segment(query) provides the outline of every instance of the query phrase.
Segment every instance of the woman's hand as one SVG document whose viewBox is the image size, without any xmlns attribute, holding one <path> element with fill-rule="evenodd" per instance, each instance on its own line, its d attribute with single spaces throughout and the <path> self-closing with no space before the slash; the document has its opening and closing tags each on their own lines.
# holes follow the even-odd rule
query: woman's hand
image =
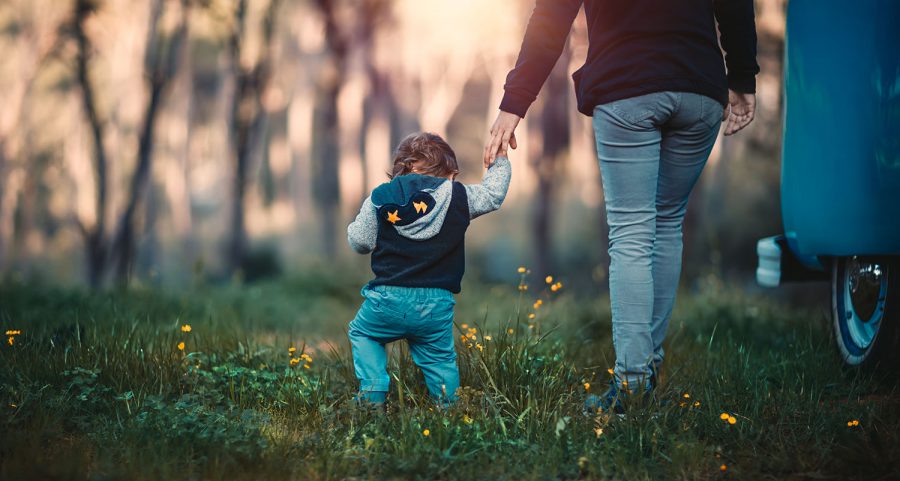
<svg viewBox="0 0 900 481">
<path fill-rule="evenodd" d="M 741 93 L 729 89 L 729 106 L 724 110 L 722 119 L 725 124 L 724 135 L 732 135 L 745 127 L 754 119 L 756 104 L 755 94 L 749 93 Z"/>
<path fill-rule="evenodd" d="M 503 111 L 500 111 L 493 125 L 490 130 L 490 139 L 486 144 L 484 150 L 484 167 L 489 167 L 493 161 L 498 155 L 506 157 L 508 148 L 517 149 L 517 142 L 515 136 L 514 131 L 521 118 L 514 114 Z"/>
</svg>

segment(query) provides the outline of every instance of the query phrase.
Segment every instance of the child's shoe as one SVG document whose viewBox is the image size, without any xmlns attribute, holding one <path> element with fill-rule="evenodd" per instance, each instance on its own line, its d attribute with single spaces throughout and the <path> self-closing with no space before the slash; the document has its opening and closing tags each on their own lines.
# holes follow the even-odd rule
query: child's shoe
<svg viewBox="0 0 900 481">
<path fill-rule="evenodd" d="M 377 412 L 383 412 L 385 409 L 387 392 L 371 391 L 362 391 L 352 398 L 353 404 L 359 408 Z"/>
</svg>

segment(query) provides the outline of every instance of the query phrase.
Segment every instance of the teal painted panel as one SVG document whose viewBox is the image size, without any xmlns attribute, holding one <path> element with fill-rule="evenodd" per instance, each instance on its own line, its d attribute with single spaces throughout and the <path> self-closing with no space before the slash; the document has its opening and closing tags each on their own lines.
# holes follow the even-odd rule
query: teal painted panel
<svg viewBox="0 0 900 481">
<path fill-rule="evenodd" d="M 785 61 L 785 107 L 781 194 L 784 228 L 792 249 L 809 264 L 810 256 L 866 254 L 900 254 L 900 0 L 791 0 L 788 6 Z"/>
</svg>

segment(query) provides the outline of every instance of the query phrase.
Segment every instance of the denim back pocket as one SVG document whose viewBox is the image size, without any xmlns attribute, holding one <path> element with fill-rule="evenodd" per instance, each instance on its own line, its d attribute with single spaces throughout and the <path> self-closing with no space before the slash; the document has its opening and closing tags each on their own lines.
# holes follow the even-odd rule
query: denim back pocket
<svg viewBox="0 0 900 481">
<path fill-rule="evenodd" d="M 376 286 L 372 287 L 364 287 L 363 294 L 369 304 L 369 307 L 376 313 L 380 315 L 403 319 L 407 316 L 407 312 L 409 306 L 406 300 L 394 296 L 388 291 L 381 286 Z"/>
<path fill-rule="evenodd" d="M 618 100 L 607 103 L 602 106 L 607 108 L 614 114 L 623 120 L 633 125 L 638 125 L 654 117 L 660 108 L 660 104 L 665 100 L 665 96 L 661 93 L 657 92 Z"/>
<path fill-rule="evenodd" d="M 653 111 L 643 108 L 633 108 L 625 101 L 630 100 L 625 98 L 625 100 L 612 102 L 609 106 L 611 111 L 616 115 L 630 124 L 637 125 L 649 119 L 653 116 Z M 619 102 L 626 102 L 623 104 Z"/>
<path fill-rule="evenodd" d="M 722 122 L 722 117 L 724 113 L 724 107 L 718 101 L 706 96 L 697 94 L 700 98 L 700 119 L 705 125 L 711 129 L 719 127 Z"/>
<path fill-rule="evenodd" d="M 455 299 L 451 295 L 446 298 L 437 298 L 429 300 L 426 309 L 429 311 L 428 316 L 431 321 L 438 322 L 447 322 L 452 321 L 454 314 Z"/>
</svg>

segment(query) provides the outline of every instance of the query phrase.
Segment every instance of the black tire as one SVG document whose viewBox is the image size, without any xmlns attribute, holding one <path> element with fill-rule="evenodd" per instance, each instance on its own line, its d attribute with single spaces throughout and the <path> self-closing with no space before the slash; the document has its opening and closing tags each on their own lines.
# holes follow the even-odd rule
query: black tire
<svg viewBox="0 0 900 481">
<path fill-rule="evenodd" d="M 840 354 L 847 365 L 868 370 L 877 370 L 882 374 L 889 374 L 898 359 L 897 350 L 900 331 L 900 265 L 895 258 L 874 258 L 854 256 L 834 259 L 832 265 L 832 304 L 833 326 Z"/>
</svg>

